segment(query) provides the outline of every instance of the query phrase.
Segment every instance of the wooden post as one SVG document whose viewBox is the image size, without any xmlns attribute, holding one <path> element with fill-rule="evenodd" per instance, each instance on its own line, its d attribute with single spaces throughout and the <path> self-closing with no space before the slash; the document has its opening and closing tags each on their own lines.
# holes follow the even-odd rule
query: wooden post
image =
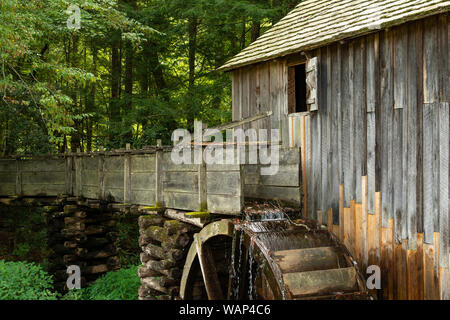
<svg viewBox="0 0 450 320">
<path fill-rule="evenodd" d="M 73 195 L 73 156 L 66 155 L 66 172 L 65 191 L 67 195 Z"/>
<path fill-rule="evenodd" d="M 21 196 L 23 194 L 22 181 L 22 160 L 19 158 L 17 158 L 16 161 L 16 194 L 17 196 Z"/>
<path fill-rule="evenodd" d="M 163 185 L 162 180 L 163 176 L 162 163 L 163 152 L 162 145 L 162 140 L 158 139 L 157 142 L 156 154 L 155 165 L 155 206 L 163 206 Z"/>
<path fill-rule="evenodd" d="M 81 151 L 79 147 L 77 150 L 77 154 L 75 160 L 76 188 L 76 194 L 74 194 L 78 197 L 82 196 L 82 159 L 80 155 Z"/>
<path fill-rule="evenodd" d="M 208 297 L 211 300 L 223 300 L 223 293 L 221 289 L 220 283 L 217 272 L 212 253 L 208 247 L 202 245 L 198 234 L 195 234 L 194 237 L 198 260 L 200 265 Z"/>
<path fill-rule="evenodd" d="M 207 127 L 199 121 L 195 121 L 194 128 L 195 126 L 194 133 L 195 135 L 194 140 L 195 144 L 194 149 L 195 159 L 195 163 L 198 164 L 198 188 L 199 196 L 198 200 L 199 204 L 199 211 L 207 211 L 207 179 L 206 164 L 203 158 L 203 148 L 202 144 L 203 138 L 203 131 Z"/>
<path fill-rule="evenodd" d="M 207 177 L 206 164 L 203 160 L 202 162 L 198 168 L 198 174 L 199 180 L 198 178 L 199 198 L 199 207 L 200 211 L 208 210 L 207 209 Z"/>
<path fill-rule="evenodd" d="M 130 204 L 132 199 L 131 198 L 131 152 L 130 154 L 131 149 L 131 145 L 129 143 L 127 144 L 126 145 L 126 152 L 124 162 L 124 201 L 126 204 Z"/>
<path fill-rule="evenodd" d="M 100 146 L 100 152 L 98 160 L 98 182 L 99 188 L 98 190 L 100 199 L 103 200 L 106 198 L 105 191 L 105 174 L 104 167 L 105 161 L 104 148 Z"/>
</svg>

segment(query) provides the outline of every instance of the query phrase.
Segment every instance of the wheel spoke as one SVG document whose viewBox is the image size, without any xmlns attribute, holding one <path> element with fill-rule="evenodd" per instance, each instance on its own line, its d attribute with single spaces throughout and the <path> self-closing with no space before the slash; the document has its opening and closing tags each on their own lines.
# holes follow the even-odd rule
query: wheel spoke
<svg viewBox="0 0 450 320">
<path fill-rule="evenodd" d="M 207 245 L 202 245 L 197 235 L 195 235 L 195 242 L 197 251 L 197 255 L 201 269 L 209 301 L 210 300 L 223 300 L 224 298 L 218 275 L 213 256 L 210 249 Z"/>
</svg>

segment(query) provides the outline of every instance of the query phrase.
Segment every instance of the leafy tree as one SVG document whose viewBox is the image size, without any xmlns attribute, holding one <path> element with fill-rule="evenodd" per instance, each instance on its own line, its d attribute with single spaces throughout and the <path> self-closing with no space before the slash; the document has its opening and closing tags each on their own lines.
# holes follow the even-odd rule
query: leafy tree
<svg viewBox="0 0 450 320">
<path fill-rule="evenodd" d="M 255 39 L 299 2 L 291 0 L 44 0 L 37 1 L 19 0 L 0 0 L 0 153 L 4 155 L 26 153 L 34 154 L 63 152 L 79 148 L 84 151 L 94 150 L 100 147 L 119 148 L 130 142 L 137 148 L 154 143 L 159 137 L 168 145 L 173 130 L 180 127 L 191 129 L 195 117 L 207 122 L 211 126 L 231 120 L 231 83 L 229 75 L 214 71 Z M 66 10 L 71 5 L 77 5 L 81 11 L 81 30 L 69 30 L 66 22 L 69 16 Z"/>
</svg>

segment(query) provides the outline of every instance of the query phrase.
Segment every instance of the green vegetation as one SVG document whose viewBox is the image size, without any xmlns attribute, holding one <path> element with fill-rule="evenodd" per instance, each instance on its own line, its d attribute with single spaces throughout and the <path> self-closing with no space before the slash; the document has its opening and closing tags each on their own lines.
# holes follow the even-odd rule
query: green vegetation
<svg viewBox="0 0 450 320">
<path fill-rule="evenodd" d="M 42 208 L 38 206 L 34 207 L 25 205 L 18 207 L 8 207 L 0 206 L 0 216 L 2 219 L 3 232 L 0 232 L 0 258 L 9 261 L 32 261 L 38 263 L 44 264 L 50 252 L 47 248 L 47 244 L 46 223 Z"/>
<path fill-rule="evenodd" d="M 124 215 L 120 215 L 118 221 L 118 240 L 117 245 L 119 250 L 118 255 L 119 253 L 120 263 L 122 268 L 126 268 L 130 266 L 137 265 L 140 263 L 140 257 L 141 249 L 138 242 L 139 236 L 139 226 L 136 217 L 132 216 Z"/>
<path fill-rule="evenodd" d="M 115 272 L 109 272 L 100 278 L 87 288 L 80 290 L 75 290 L 71 291 L 63 297 L 63 300 L 138 300 L 138 289 L 141 284 L 137 272 L 138 266 L 134 266 L 129 268 L 120 270 Z"/>
<path fill-rule="evenodd" d="M 109 149 L 123 147 L 129 142 L 136 148 L 156 144 L 156 139 L 161 138 L 165 144 L 169 144 L 173 129 L 180 128 L 192 129 L 193 121 L 196 117 L 212 126 L 231 120 L 231 81 L 229 75 L 214 71 L 266 30 L 299 2 L 298 0 L 60 0 L 1 0 L 0 5 L 0 155 L 56 153 L 79 148 L 84 151 L 96 150 L 101 146 Z M 70 13 L 66 12 L 70 5 L 77 5 L 81 11 L 81 30 L 71 30 L 66 26 Z"/>
<path fill-rule="evenodd" d="M 51 276 L 44 271 L 42 267 L 33 263 L 19 262 L 6 262 L 0 259 L 0 300 L 55 300 L 58 298 L 58 294 L 53 291 L 53 280 Z"/>
<path fill-rule="evenodd" d="M 62 297 L 59 293 L 56 293 L 53 287 L 53 279 L 42 267 L 33 263 L 21 262 L 6 262 L 0 259 L 0 300 L 56 300 L 60 299 L 65 300 L 138 300 L 138 289 L 140 285 L 140 281 L 137 272 L 138 267 L 134 266 L 114 272 L 110 272 L 101 277 L 90 286 L 84 289 L 71 291 Z"/>
</svg>

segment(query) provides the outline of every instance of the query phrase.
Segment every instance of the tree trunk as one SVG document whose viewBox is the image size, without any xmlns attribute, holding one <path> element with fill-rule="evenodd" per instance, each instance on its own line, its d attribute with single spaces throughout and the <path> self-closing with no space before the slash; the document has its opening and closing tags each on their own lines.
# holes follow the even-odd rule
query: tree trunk
<svg viewBox="0 0 450 320">
<path fill-rule="evenodd" d="M 119 101 L 120 97 L 121 77 L 121 70 L 120 47 L 120 38 L 121 36 L 118 30 L 113 36 L 114 38 L 112 43 L 111 52 L 111 89 L 110 114 L 110 123 L 114 129 L 118 125 L 120 119 L 120 106 Z M 110 140 L 114 140 L 114 130 L 110 131 Z"/>
<path fill-rule="evenodd" d="M 261 29 L 260 21 L 258 21 L 254 20 L 252 24 L 251 35 L 251 42 L 253 42 L 257 40 L 259 38 Z"/>
</svg>

